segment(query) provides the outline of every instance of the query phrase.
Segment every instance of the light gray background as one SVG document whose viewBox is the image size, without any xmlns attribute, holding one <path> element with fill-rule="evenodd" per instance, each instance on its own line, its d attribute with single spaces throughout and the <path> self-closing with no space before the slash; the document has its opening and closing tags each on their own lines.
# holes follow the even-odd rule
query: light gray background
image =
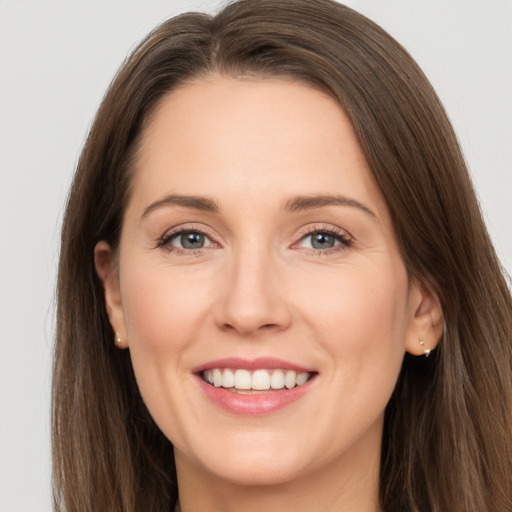
<svg viewBox="0 0 512 512">
<path fill-rule="evenodd" d="M 0 512 L 33 512 L 50 510 L 49 408 L 51 353 L 54 323 L 54 285 L 58 255 L 58 240 L 63 204 L 77 158 L 92 117 L 113 74 L 133 45 L 161 20 L 184 10 L 213 10 L 220 2 L 203 0 L 136 0 L 68 0 L 0 0 L 0 425 Z M 512 0 L 353 0 L 346 3 L 380 23 L 408 49 L 424 69 L 443 100 L 462 143 L 498 253 L 508 271 L 512 272 L 512 198 Z"/>
</svg>

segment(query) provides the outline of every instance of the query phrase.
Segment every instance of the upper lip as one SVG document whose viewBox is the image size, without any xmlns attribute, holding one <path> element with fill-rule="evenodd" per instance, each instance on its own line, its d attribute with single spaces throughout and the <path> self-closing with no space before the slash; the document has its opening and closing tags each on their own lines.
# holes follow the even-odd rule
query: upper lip
<svg viewBox="0 0 512 512">
<path fill-rule="evenodd" d="M 209 369 L 220 368 L 245 369 L 247 370 L 266 369 L 278 369 L 293 370 L 300 373 L 305 372 L 315 372 L 313 370 L 285 360 L 271 357 L 260 357 L 252 359 L 249 359 L 237 357 L 230 357 L 209 361 L 192 369 L 192 373 L 199 373 Z"/>
</svg>

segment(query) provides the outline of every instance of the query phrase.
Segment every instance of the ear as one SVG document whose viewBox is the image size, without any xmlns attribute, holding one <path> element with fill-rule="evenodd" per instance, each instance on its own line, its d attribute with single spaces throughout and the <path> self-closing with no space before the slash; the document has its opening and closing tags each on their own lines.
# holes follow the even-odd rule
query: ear
<svg viewBox="0 0 512 512">
<path fill-rule="evenodd" d="M 115 333 L 115 338 L 116 346 L 120 348 L 128 348 L 125 322 L 120 290 L 119 276 L 114 254 L 108 243 L 104 241 L 101 241 L 96 244 L 94 251 L 94 258 L 96 271 L 103 284 L 105 296 L 106 311 L 111 325 Z"/>
<path fill-rule="evenodd" d="M 406 349 L 410 354 L 420 356 L 433 349 L 437 346 L 442 336 L 444 329 L 444 322 L 442 310 L 439 300 L 435 294 L 423 283 L 412 281 L 410 289 L 409 303 L 410 309 L 410 317 L 406 337 Z"/>
</svg>

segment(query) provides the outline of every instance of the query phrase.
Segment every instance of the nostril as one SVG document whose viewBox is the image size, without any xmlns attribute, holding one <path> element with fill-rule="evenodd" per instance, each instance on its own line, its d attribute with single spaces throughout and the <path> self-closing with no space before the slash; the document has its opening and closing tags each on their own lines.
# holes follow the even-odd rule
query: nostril
<svg viewBox="0 0 512 512">
<path fill-rule="evenodd" d="M 249 337 L 252 336 L 256 336 L 260 333 L 267 332 L 277 331 L 281 329 L 278 323 L 268 323 L 261 325 L 254 324 L 244 323 L 235 324 L 226 322 L 220 327 L 224 331 L 229 332 L 233 331 L 240 335 Z"/>
<path fill-rule="evenodd" d="M 248 290 L 240 285 L 236 289 L 222 297 L 215 303 L 214 310 L 215 323 L 222 331 L 227 332 L 235 331 L 241 335 L 246 336 L 263 332 L 273 332 L 285 329 L 290 325 L 291 317 L 287 302 L 272 296 L 269 290 L 263 291 Z"/>
</svg>

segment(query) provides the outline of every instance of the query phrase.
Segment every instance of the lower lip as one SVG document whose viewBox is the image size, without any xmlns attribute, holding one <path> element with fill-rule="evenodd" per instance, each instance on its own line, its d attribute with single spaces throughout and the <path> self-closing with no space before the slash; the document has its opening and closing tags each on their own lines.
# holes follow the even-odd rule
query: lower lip
<svg viewBox="0 0 512 512">
<path fill-rule="evenodd" d="M 304 384 L 293 388 L 273 391 L 266 393 L 250 394 L 233 392 L 220 387 L 215 387 L 205 382 L 201 377 L 197 376 L 199 384 L 206 395 L 211 401 L 221 408 L 233 414 L 245 416 L 261 416 L 273 413 L 289 405 L 298 400 L 308 392 L 314 379 L 312 378 Z"/>
</svg>

